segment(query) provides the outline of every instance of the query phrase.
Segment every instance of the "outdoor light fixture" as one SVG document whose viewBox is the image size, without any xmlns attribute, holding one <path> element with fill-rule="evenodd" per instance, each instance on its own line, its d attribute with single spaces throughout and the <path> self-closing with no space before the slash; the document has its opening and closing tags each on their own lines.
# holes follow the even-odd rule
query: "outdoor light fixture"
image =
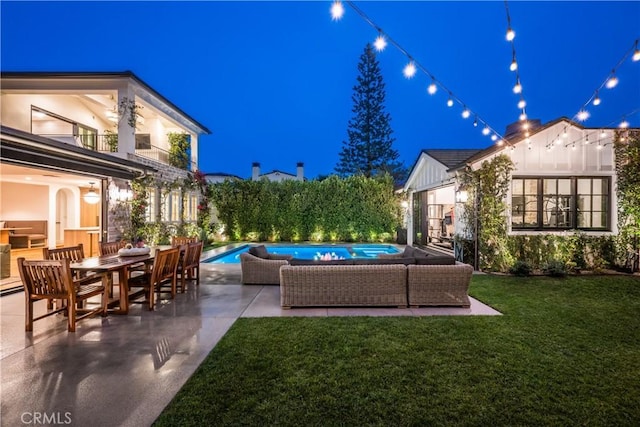
<svg viewBox="0 0 640 427">
<path fill-rule="evenodd" d="M 427 91 L 430 95 L 434 95 L 437 91 L 437 86 L 433 81 L 428 87 Z"/>
<path fill-rule="evenodd" d="M 467 191 L 465 186 L 461 185 L 455 192 L 455 196 L 456 202 L 461 203 L 466 203 L 468 200 L 468 191 Z"/>
<path fill-rule="evenodd" d="M 339 20 L 343 17 L 345 10 L 344 12 L 344 7 L 341 2 L 342 1 L 335 1 L 332 5 L 330 10 L 332 16 L 332 20 Z"/>
<path fill-rule="evenodd" d="M 90 188 L 88 192 L 83 196 L 84 201 L 89 204 L 97 204 L 100 200 L 100 196 L 96 191 L 94 188 L 94 183 L 90 181 Z"/>
<path fill-rule="evenodd" d="M 513 88 L 513 92 L 517 94 L 521 93 L 522 91 L 522 86 L 519 80 L 518 79 L 514 87 Z"/>
<path fill-rule="evenodd" d="M 487 126 L 485 126 L 482 131 L 483 135 L 489 135 L 490 131 L 489 127 Z"/>
<path fill-rule="evenodd" d="M 507 30 L 506 35 L 506 39 L 507 41 L 511 41 L 514 40 L 515 36 L 515 31 L 511 28 L 509 27 Z"/>
<path fill-rule="evenodd" d="M 415 65 L 413 61 L 411 59 L 410 61 L 405 67 L 403 71 L 404 76 L 407 78 L 411 78 L 415 75 L 417 70 Z"/>
<path fill-rule="evenodd" d="M 527 120 L 527 116 L 524 112 L 520 114 L 519 119 L 521 121 L 525 121 Z"/>
<path fill-rule="evenodd" d="M 470 111 L 465 107 L 461 115 L 462 115 L 462 117 L 466 119 L 466 118 L 470 117 Z"/>
<path fill-rule="evenodd" d="M 387 43 L 385 38 L 381 33 L 376 39 L 374 43 L 374 45 L 377 51 L 380 52 L 384 50 L 387 45 Z"/>
<path fill-rule="evenodd" d="M 606 84 L 605 84 L 607 88 L 611 89 L 618 85 L 618 81 L 619 83 L 618 79 L 612 71 L 612 76 L 607 80 Z"/>
<path fill-rule="evenodd" d="M 619 128 L 628 128 L 629 126 L 629 122 L 624 119 L 623 120 L 619 125 Z"/>
<path fill-rule="evenodd" d="M 449 99 L 448 97 L 447 104 L 448 107 L 452 107 L 453 105 L 453 101 L 451 97 Z"/>
<path fill-rule="evenodd" d="M 492 141 L 496 141 L 498 139 L 497 135 L 493 134 L 491 137 Z"/>
<path fill-rule="evenodd" d="M 521 99 L 518 103 L 517 105 L 519 109 L 523 109 L 526 105 L 526 101 L 523 99 Z"/>
<path fill-rule="evenodd" d="M 590 117 L 590 113 L 589 112 L 585 110 L 581 110 L 577 115 L 577 119 L 580 121 L 585 121 Z"/>
<path fill-rule="evenodd" d="M 516 71 L 518 67 L 517 61 L 516 61 L 515 57 L 514 57 L 511 64 L 510 65 L 510 70 L 512 71 Z"/>
<path fill-rule="evenodd" d="M 595 97 L 593 101 L 593 105 L 596 106 L 600 105 L 601 103 L 601 98 L 600 100 L 597 90 L 595 96 Z"/>
<path fill-rule="evenodd" d="M 635 45 L 635 49 L 633 54 L 632 59 L 635 62 L 640 61 L 640 50 L 638 47 L 638 42 L 636 39 Z"/>
</svg>

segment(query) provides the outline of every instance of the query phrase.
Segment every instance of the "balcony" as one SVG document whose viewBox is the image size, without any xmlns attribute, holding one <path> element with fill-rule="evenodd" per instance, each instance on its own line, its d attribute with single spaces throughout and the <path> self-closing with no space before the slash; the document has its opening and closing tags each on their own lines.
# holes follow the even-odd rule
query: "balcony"
<svg viewBox="0 0 640 427">
<path fill-rule="evenodd" d="M 118 152 L 117 139 L 117 135 L 113 134 L 93 135 L 79 135 L 57 134 L 38 134 L 40 136 L 84 148 L 89 150 L 107 153 L 114 153 Z M 156 146 L 152 145 L 148 142 L 148 138 L 136 138 L 136 145 L 135 154 L 167 165 L 171 165 L 169 152 Z M 191 162 L 187 170 L 192 171 L 196 170 L 196 166 L 195 162 Z"/>
</svg>

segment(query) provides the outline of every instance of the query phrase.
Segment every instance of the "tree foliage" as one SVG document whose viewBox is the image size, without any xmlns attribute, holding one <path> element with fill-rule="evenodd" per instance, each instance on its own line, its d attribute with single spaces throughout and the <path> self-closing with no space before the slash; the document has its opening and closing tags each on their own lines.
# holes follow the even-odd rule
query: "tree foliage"
<svg viewBox="0 0 640 427">
<path fill-rule="evenodd" d="M 212 185 L 210 202 L 215 205 L 218 219 L 223 225 L 226 234 L 231 240 L 277 241 L 390 241 L 399 222 L 399 197 L 393 192 L 393 180 L 389 175 L 373 178 L 357 175 L 345 178 L 331 176 L 321 181 L 293 181 L 273 182 L 265 180 L 257 181 L 227 181 Z"/>
<path fill-rule="evenodd" d="M 169 148 L 169 161 L 170 165 L 181 169 L 190 170 L 190 141 L 189 136 L 185 133 L 176 133 L 172 132 L 168 134 Z"/>
<path fill-rule="evenodd" d="M 361 174 L 367 177 L 371 177 L 387 173 L 393 176 L 397 183 L 406 178 L 407 171 L 403 164 L 398 160 L 399 154 L 393 147 L 394 140 L 390 124 L 391 118 L 389 113 L 385 109 L 385 86 L 378 61 L 371 45 L 367 44 L 361 57 L 358 66 L 359 75 L 352 96 L 354 116 L 349 120 L 347 132 L 349 141 L 343 141 L 343 146 L 339 156 L 339 161 L 335 169 L 340 176 L 345 176 Z"/>
</svg>

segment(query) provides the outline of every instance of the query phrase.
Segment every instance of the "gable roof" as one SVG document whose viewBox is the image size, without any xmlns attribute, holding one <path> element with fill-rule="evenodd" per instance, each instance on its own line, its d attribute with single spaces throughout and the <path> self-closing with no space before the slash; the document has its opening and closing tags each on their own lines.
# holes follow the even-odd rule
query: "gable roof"
<svg viewBox="0 0 640 427">
<path fill-rule="evenodd" d="M 480 149 L 426 149 L 421 151 L 449 168 L 453 168 L 479 152 L 483 150 Z"/>
<path fill-rule="evenodd" d="M 145 90 L 157 98 L 201 129 L 204 134 L 211 134 L 211 131 L 162 95 L 156 91 L 131 71 L 130 70 L 118 72 L 48 72 L 44 71 L 40 72 L 6 72 L 4 71 L 0 73 L 0 78 L 5 79 L 76 79 L 80 80 L 85 79 L 102 79 L 129 78 Z"/>
</svg>

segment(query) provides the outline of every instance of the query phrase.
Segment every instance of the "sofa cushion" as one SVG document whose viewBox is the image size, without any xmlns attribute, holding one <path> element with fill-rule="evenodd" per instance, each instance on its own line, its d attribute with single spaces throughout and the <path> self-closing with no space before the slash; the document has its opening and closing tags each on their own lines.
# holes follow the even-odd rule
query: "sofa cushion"
<svg viewBox="0 0 640 427">
<path fill-rule="evenodd" d="M 289 261 L 289 265 L 295 266 L 310 265 L 316 265 L 320 266 L 329 265 L 353 265 L 353 259 L 348 259 L 326 260 L 315 260 L 294 258 Z"/>
<path fill-rule="evenodd" d="M 397 264 L 412 265 L 416 263 L 414 258 L 406 258 L 359 258 L 353 259 L 353 265 L 380 265 Z"/>
<path fill-rule="evenodd" d="M 417 259 L 418 258 L 425 258 L 429 256 L 431 256 L 428 252 L 422 249 L 418 248 L 414 248 L 414 250 L 413 257 Z"/>
<path fill-rule="evenodd" d="M 260 258 L 267 259 L 269 258 L 269 254 L 265 246 L 263 245 L 258 245 L 256 246 L 251 246 L 248 251 L 249 253 L 250 254 Z"/>
<path fill-rule="evenodd" d="M 451 256 L 443 255 L 430 255 L 427 257 L 416 257 L 416 264 L 421 265 L 455 265 L 456 263 L 455 258 Z"/>
</svg>

